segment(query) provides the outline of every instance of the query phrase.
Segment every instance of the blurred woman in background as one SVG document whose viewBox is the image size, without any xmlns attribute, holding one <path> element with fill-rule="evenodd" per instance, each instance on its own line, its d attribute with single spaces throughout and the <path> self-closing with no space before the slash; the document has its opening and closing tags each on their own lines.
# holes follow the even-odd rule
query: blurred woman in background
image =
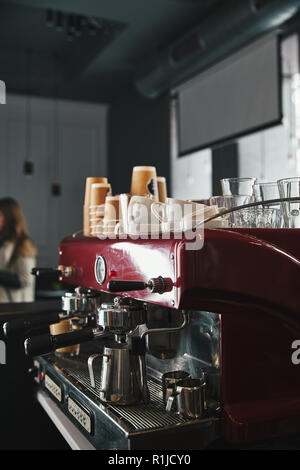
<svg viewBox="0 0 300 470">
<path fill-rule="evenodd" d="M 31 272 L 32 268 L 36 265 L 36 256 L 37 250 L 28 233 L 24 216 L 18 203 L 13 198 L 4 198 L 0 200 L 0 302 L 28 302 L 34 300 L 35 279 Z"/>
</svg>

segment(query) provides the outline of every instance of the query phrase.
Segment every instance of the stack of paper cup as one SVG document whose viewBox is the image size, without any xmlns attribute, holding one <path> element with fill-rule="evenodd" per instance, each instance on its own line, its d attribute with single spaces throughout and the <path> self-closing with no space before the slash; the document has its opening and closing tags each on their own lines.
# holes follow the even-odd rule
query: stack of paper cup
<svg viewBox="0 0 300 470">
<path fill-rule="evenodd" d="M 91 202 L 91 188 L 92 184 L 97 183 L 108 184 L 108 181 L 106 177 L 87 177 L 86 180 L 85 193 L 85 197 L 83 211 L 83 232 L 85 236 L 90 236 L 90 220 L 89 213 Z"/>
<path fill-rule="evenodd" d="M 90 235 L 94 236 L 98 236 L 99 229 L 101 229 L 103 223 L 105 203 L 106 198 L 108 194 L 111 194 L 111 188 L 109 184 L 101 183 L 93 183 L 91 187 L 91 202 L 89 210 Z"/>
</svg>

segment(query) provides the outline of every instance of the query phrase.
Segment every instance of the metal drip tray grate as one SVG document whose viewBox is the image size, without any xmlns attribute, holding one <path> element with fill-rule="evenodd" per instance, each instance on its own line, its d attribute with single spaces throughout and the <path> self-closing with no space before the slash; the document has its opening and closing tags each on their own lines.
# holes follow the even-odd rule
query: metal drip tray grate
<svg viewBox="0 0 300 470">
<path fill-rule="evenodd" d="M 150 379 L 148 381 L 148 386 L 150 393 L 150 403 L 145 405 L 129 406 L 124 407 L 118 406 L 110 406 L 111 409 L 133 426 L 135 430 L 152 429 L 168 426 L 177 425 L 186 421 L 183 417 L 174 413 L 167 413 L 165 410 L 161 395 L 159 383 L 158 384 Z"/>
<path fill-rule="evenodd" d="M 143 404 L 131 406 L 118 406 L 102 403 L 106 408 L 109 411 L 128 426 L 131 432 L 145 430 L 151 430 L 168 426 L 176 426 L 189 421 L 180 415 L 166 412 L 163 401 L 161 385 L 153 380 L 148 378 L 148 386 L 150 394 L 150 402 L 147 404 Z M 69 359 L 52 356 L 47 358 L 47 360 L 61 369 L 66 374 L 70 376 L 86 388 L 95 398 L 98 403 L 100 403 L 99 396 L 99 375 L 95 377 L 96 385 L 96 389 L 91 387 L 87 364 L 87 361 L 83 362 L 80 358 Z"/>
</svg>

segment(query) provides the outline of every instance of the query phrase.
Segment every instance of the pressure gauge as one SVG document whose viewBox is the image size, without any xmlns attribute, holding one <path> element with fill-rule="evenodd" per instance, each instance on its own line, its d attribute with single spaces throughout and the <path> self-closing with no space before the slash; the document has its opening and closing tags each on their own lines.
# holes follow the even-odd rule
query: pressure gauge
<svg viewBox="0 0 300 470">
<path fill-rule="evenodd" d="M 106 278 L 106 266 L 105 259 L 100 255 L 99 254 L 96 258 L 94 270 L 96 279 L 99 284 L 103 284 Z"/>
</svg>

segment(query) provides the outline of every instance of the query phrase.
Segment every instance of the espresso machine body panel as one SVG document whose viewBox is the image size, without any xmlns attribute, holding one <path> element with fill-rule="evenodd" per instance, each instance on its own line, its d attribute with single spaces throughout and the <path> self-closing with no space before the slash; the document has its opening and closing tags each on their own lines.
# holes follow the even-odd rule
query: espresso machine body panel
<svg viewBox="0 0 300 470">
<path fill-rule="evenodd" d="M 300 339 L 300 331 L 278 318 L 249 309 L 248 311 L 242 310 L 240 316 L 235 313 L 222 315 L 220 332 L 221 340 L 221 398 L 223 419 L 222 424 L 222 435 L 228 441 L 236 443 L 246 443 L 300 432 L 300 365 L 293 363 L 292 356 L 295 351 L 292 347 L 294 341 Z"/>
<path fill-rule="evenodd" d="M 161 276 L 172 281 L 174 287 L 166 292 L 154 293 L 149 289 L 123 292 L 116 294 L 147 302 L 153 323 L 161 327 L 169 321 L 173 323 L 183 309 L 189 312 L 189 325 L 170 340 L 171 335 L 165 334 L 148 337 L 147 367 L 159 376 L 169 368 L 182 369 L 189 364 L 195 364 L 194 371 L 205 366 L 215 369 L 218 378 L 215 397 L 219 400 L 222 419 L 221 430 L 222 438 L 232 443 L 247 443 L 300 431 L 300 376 L 297 366 L 292 361 L 292 343 L 300 338 L 299 295 L 300 263 L 299 230 L 272 229 L 230 230 L 217 229 L 204 231 L 204 242 L 200 249 L 187 249 L 188 239 L 162 240 L 100 240 L 96 238 L 68 238 L 62 241 L 59 251 L 59 265 L 73 268 L 71 276 L 62 276 L 63 282 L 109 293 L 108 282 L 115 279 L 126 281 L 142 281 L 146 283 L 152 278 Z M 202 242 L 203 233 L 197 235 Z"/>
<path fill-rule="evenodd" d="M 187 309 L 200 309 L 221 313 L 232 311 L 232 304 L 253 304 L 254 308 L 270 310 L 287 310 L 297 321 L 300 304 L 300 300 L 298 296 L 300 261 L 292 252 L 298 253 L 298 241 L 291 230 L 280 229 L 286 233 L 284 238 L 281 233 L 278 242 L 274 233 L 272 243 L 268 241 L 269 232 L 279 232 L 275 229 L 253 230 L 251 234 L 233 230 L 212 229 L 198 235 L 199 239 L 203 238 L 203 244 L 192 243 L 184 238 L 169 240 L 160 239 L 148 240 L 101 240 L 91 237 L 82 239 L 66 238 L 61 244 L 59 250 L 59 265 L 73 268 L 73 276 L 61 276 L 64 282 L 106 292 L 110 281 L 115 279 L 131 281 L 148 281 L 159 276 L 172 281 L 174 287 L 169 292 L 153 293 L 148 289 L 119 293 L 122 295 L 172 308 Z M 281 243 L 289 246 L 289 251 L 281 247 Z"/>
<path fill-rule="evenodd" d="M 170 240 L 125 240 L 119 239 L 111 240 L 107 239 L 103 240 L 91 237 L 75 239 L 70 237 L 63 240 L 59 248 L 59 266 L 73 266 L 75 275 L 68 277 L 62 276 L 63 281 L 70 284 L 83 286 L 91 289 L 108 292 L 108 283 L 115 279 L 131 281 L 141 281 L 148 282 L 150 278 L 161 276 L 175 283 L 175 256 L 176 246 L 182 244 L 182 241 Z M 153 293 L 148 290 L 126 292 L 120 294 L 144 301 L 155 303 L 169 307 L 175 307 L 175 288 L 162 294 Z"/>
</svg>

